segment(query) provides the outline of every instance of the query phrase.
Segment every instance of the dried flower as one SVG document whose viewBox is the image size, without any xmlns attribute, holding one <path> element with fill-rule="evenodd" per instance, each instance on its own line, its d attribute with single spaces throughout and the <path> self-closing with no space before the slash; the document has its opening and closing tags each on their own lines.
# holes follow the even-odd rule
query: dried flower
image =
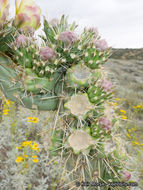
<svg viewBox="0 0 143 190">
<path fill-rule="evenodd" d="M 126 182 L 127 181 L 131 178 L 131 173 L 130 173 L 127 171 L 123 171 L 123 175 L 122 173 L 123 177 L 123 178 Z"/>
<path fill-rule="evenodd" d="M 103 79 L 101 83 L 101 85 L 106 93 L 107 92 L 108 92 L 112 90 L 112 83 L 110 81 Z"/>
<path fill-rule="evenodd" d="M 21 34 L 16 38 L 14 45 L 15 43 L 15 45 L 18 49 L 20 46 L 25 46 L 27 44 L 28 40 L 28 39 L 25 35 Z"/>
<path fill-rule="evenodd" d="M 59 40 L 60 40 L 66 44 L 73 44 L 77 39 L 77 38 L 76 34 L 70 31 L 66 31 L 62 32 L 59 36 Z"/>
<path fill-rule="evenodd" d="M 107 120 L 109 119 L 102 117 L 104 118 L 100 118 L 99 120 L 99 124 L 103 126 L 103 128 L 108 129 L 106 130 L 110 130 L 111 126 L 110 120 Z"/>
<path fill-rule="evenodd" d="M 55 57 L 55 53 L 53 49 L 52 49 L 47 46 L 40 49 L 40 54 L 43 60 L 45 61 L 49 60 L 53 60 Z"/>
</svg>

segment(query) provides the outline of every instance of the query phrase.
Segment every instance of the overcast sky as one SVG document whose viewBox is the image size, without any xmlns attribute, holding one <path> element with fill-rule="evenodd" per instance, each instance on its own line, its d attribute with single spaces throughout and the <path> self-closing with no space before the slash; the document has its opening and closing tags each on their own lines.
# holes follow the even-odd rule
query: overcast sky
<svg viewBox="0 0 143 190">
<path fill-rule="evenodd" d="M 98 27 L 99 33 L 101 34 L 102 38 L 106 39 L 109 45 L 115 48 L 143 48 L 143 0 L 35 0 L 37 4 L 41 7 L 42 11 L 42 15 L 45 15 L 48 19 L 55 18 L 60 18 L 62 14 L 69 15 L 69 21 L 75 21 L 79 26 L 80 32 L 85 26 L 90 27 Z M 10 0 L 11 2 L 11 12 L 14 16 L 14 0 Z"/>
</svg>

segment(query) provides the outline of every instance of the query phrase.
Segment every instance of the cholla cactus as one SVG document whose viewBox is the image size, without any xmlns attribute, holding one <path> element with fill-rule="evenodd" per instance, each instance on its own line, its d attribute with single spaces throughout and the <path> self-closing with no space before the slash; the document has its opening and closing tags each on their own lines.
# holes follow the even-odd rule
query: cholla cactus
<svg viewBox="0 0 143 190">
<path fill-rule="evenodd" d="M 113 85 L 108 81 L 106 76 L 100 66 L 105 63 L 110 54 L 110 48 L 105 41 L 101 39 L 96 29 L 85 29 L 81 35 L 75 34 L 76 24 L 68 24 L 67 17 L 62 16 L 61 21 L 53 20 L 49 22 L 45 18 L 44 23 L 44 31 L 45 35 L 40 37 L 43 39 L 43 44 L 39 48 L 33 36 L 21 31 L 17 32 L 14 36 L 14 42 L 11 43 L 12 53 L 11 59 L 1 55 L 0 59 L 1 63 L 0 68 L 0 78 L 1 88 L 7 98 L 13 101 L 17 102 L 30 109 L 47 110 L 57 110 L 56 118 L 53 125 L 53 130 L 49 132 L 48 148 L 50 158 L 57 157 L 66 165 L 62 165 L 63 171 L 60 180 L 67 182 L 73 180 L 66 189 L 76 188 L 74 182 L 88 181 L 105 182 L 105 185 L 112 181 L 117 182 L 122 180 L 124 174 L 125 181 L 131 177 L 124 170 L 124 162 L 126 158 L 127 154 L 116 154 L 119 149 L 118 144 L 113 136 L 112 132 L 117 119 L 115 114 L 109 117 L 106 109 L 106 105 L 112 98 Z M 38 7 L 32 4 L 33 1 L 20 1 L 16 1 L 16 9 L 17 13 L 15 23 L 19 26 L 27 30 L 28 25 L 32 28 L 36 29 L 39 25 L 39 15 L 40 11 Z M 105 150 L 109 140 L 114 142 L 115 147 L 111 152 Z M 36 11 L 34 18 L 38 18 L 33 24 L 30 17 L 33 14 L 32 10 Z M 27 6 L 31 14 L 25 12 Z M 104 189 L 109 189 L 105 187 Z"/>
</svg>

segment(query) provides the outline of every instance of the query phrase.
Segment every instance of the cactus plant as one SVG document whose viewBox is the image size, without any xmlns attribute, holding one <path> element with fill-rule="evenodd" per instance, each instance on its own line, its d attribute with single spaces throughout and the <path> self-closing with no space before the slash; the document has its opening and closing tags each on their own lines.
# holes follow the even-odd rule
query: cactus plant
<svg viewBox="0 0 143 190">
<path fill-rule="evenodd" d="M 104 78 L 105 74 L 100 67 L 106 62 L 110 54 L 110 49 L 105 40 L 102 40 L 96 29 L 85 29 L 81 35 L 75 34 L 76 24 L 68 24 L 67 17 L 62 16 L 60 20 L 53 20 L 49 22 L 44 18 L 44 26 L 43 30 L 45 35 L 41 37 L 43 42 L 40 48 L 32 35 L 27 34 L 29 20 L 24 23 L 24 10 L 19 10 L 17 4 L 17 12 L 16 19 L 14 23 L 18 28 L 23 27 L 27 32 L 17 30 L 14 40 L 10 45 L 13 51 L 11 58 L 1 54 L 0 59 L 0 79 L 1 89 L 7 98 L 20 104 L 30 109 L 47 110 L 57 110 L 57 115 L 54 123 L 52 133 L 50 130 L 49 158 L 58 157 L 63 160 L 64 164 L 61 176 L 61 180 L 65 180 L 67 184 L 67 189 L 76 188 L 74 182 L 80 183 L 81 181 L 98 182 L 104 182 L 104 189 L 108 189 L 108 182 L 120 182 L 123 176 L 127 180 L 130 176 L 124 169 L 124 162 L 127 154 L 120 154 L 120 160 L 117 151 L 119 148 L 112 132 L 116 119 L 116 115 L 112 115 L 112 117 L 108 117 L 106 106 L 107 102 L 112 98 L 112 84 Z M 111 152 L 106 150 L 106 145 L 108 145 L 108 141 L 113 141 L 115 147 Z M 30 26 L 36 29 L 39 25 L 37 21 L 34 25 L 31 22 Z M 22 0 L 23 9 L 27 6 Z M 22 24 L 19 20 L 22 12 Z M 37 13 L 39 19 L 39 8 Z"/>
</svg>

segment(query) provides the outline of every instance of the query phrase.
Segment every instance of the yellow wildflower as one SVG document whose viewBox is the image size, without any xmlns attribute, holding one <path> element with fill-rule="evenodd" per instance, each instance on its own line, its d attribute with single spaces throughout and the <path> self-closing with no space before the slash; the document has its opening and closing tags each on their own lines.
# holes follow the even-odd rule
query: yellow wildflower
<svg viewBox="0 0 143 190">
<path fill-rule="evenodd" d="M 130 134 L 127 133 L 126 136 L 130 138 L 131 138 Z"/>
<path fill-rule="evenodd" d="M 126 111 L 121 109 L 120 112 L 124 113 L 125 115 L 126 113 Z"/>
<path fill-rule="evenodd" d="M 132 142 L 137 145 L 138 145 L 140 144 L 136 141 Z"/>
<path fill-rule="evenodd" d="M 127 116 L 123 115 L 122 114 L 122 119 L 125 120 L 127 119 Z"/>
<path fill-rule="evenodd" d="M 34 117 L 33 116 L 33 121 L 32 119 L 33 123 L 37 123 L 39 121 L 38 118 Z"/>
<path fill-rule="evenodd" d="M 134 131 L 137 130 L 135 128 L 131 128 L 133 132 Z"/>
<path fill-rule="evenodd" d="M 27 156 L 29 155 L 24 155 L 25 158 L 29 157 Z"/>
<path fill-rule="evenodd" d="M 132 107 L 136 109 L 137 107 L 137 109 L 140 108 L 142 109 L 143 107 L 142 105 L 136 105 L 138 106 L 134 106 Z"/>
<path fill-rule="evenodd" d="M 132 132 L 131 129 L 128 129 L 128 132 L 131 133 Z"/>
<path fill-rule="evenodd" d="M 6 115 L 8 114 L 9 110 L 10 109 L 5 109 L 4 111 L 3 109 L 3 114 Z"/>
<path fill-rule="evenodd" d="M 28 117 L 28 122 L 37 123 L 39 121 L 37 117 Z"/>
<path fill-rule="evenodd" d="M 9 100 L 5 100 L 5 102 L 9 107 L 11 103 L 11 101 Z"/>
<path fill-rule="evenodd" d="M 31 141 L 25 141 L 20 145 L 22 146 L 26 146 L 31 144 Z"/>
<path fill-rule="evenodd" d="M 37 151 L 39 149 L 36 147 L 32 147 L 33 150 Z"/>
<path fill-rule="evenodd" d="M 18 156 L 16 160 L 17 163 L 19 163 L 25 159 L 22 158 L 24 157 Z"/>
<path fill-rule="evenodd" d="M 139 145 L 143 146 L 143 144 L 141 144 Z"/>
<path fill-rule="evenodd" d="M 33 159 L 32 161 L 36 163 L 40 160 L 37 159 Z"/>
<path fill-rule="evenodd" d="M 16 147 L 16 149 L 21 149 L 21 147 Z"/>
<path fill-rule="evenodd" d="M 32 158 L 35 158 L 33 159 L 37 158 L 37 155 L 33 155 Z"/>
<path fill-rule="evenodd" d="M 119 98 L 115 98 L 116 102 L 117 101 L 121 100 Z"/>
<path fill-rule="evenodd" d="M 38 145 L 35 141 L 33 145 L 34 147 L 38 147 Z"/>
<path fill-rule="evenodd" d="M 32 117 L 28 117 L 28 122 L 32 122 L 33 117 L 32 119 Z"/>
<path fill-rule="evenodd" d="M 119 105 L 115 102 L 114 104 L 113 102 L 113 106 L 116 106 Z"/>
</svg>

